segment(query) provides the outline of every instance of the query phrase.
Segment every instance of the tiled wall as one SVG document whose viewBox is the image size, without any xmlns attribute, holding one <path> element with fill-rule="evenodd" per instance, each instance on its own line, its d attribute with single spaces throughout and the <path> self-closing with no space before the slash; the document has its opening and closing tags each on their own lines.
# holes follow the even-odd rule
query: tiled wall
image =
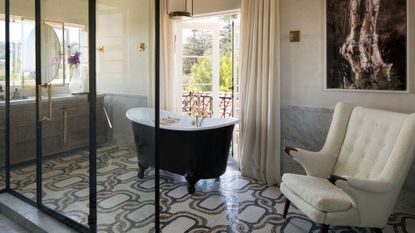
<svg viewBox="0 0 415 233">
<path fill-rule="evenodd" d="M 332 117 L 333 110 L 323 108 L 303 107 L 283 106 L 281 109 L 281 123 L 282 127 L 281 132 L 281 148 L 288 146 L 297 147 L 309 150 L 316 151 L 320 150 L 324 143 L 328 132 Z M 412 166 L 400 195 L 396 208 L 399 211 L 415 213 L 415 159 Z M 293 173 L 306 174 L 300 165 L 285 154 L 285 152 L 281 151 L 281 169 L 282 173 Z"/>
</svg>

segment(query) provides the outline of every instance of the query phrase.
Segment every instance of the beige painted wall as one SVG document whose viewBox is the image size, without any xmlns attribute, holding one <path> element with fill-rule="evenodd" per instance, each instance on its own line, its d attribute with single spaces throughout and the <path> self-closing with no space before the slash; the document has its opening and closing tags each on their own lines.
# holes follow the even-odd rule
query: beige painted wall
<svg viewBox="0 0 415 233">
<path fill-rule="evenodd" d="M 415 27 L 414 23 L 415 19 L 415 0 L 409 0 L 409 8 L 408 12 L 411 12 L 409 20 L 409 57 L 408 66 L 410 67 L 409 74 L 409 85 L 412 94 L 368 93 L 329 91 L 324 90 L 325 81 L 324 64 L 325 63 L 324 52 L 324 5 L 325 0 L 281 0 L 280 4 L 281 36 L 281 95 L 283 105 L 300 106 L 309 106 L 333 108 L 335 104 L 340 101 L 372 107 L 405 112 L 415 112 L 415 96 L 414 92 L 415 82 Z M 289 30 L 301 30 L 301 42 L 297 43 L 289 43 Z"/>
<path fill-rule="evenodd" d="M 214 14 L 219 12 L 223 12 L 239 10 L 240 8 L 241 0 L 194 0 L 194 15 L 198 16 L 199 15 L 205 15 Z"/>
<path fill-rule="evenodd" d="M 121 1 L 107 0 L 97 0 L 97 46 L 103 46 L 105 51 L 102 53 L 97 53 L 97 91 L 103 93 L 138 95 L 147 96 L 149 87 L 148 86 L 150 71 L 149 45 L 150 35 L 149 30 L 151 26 L 150 0 L 125 0 Z M 138 43 L 145 43 L 145 51 L 140 53 L 137 49 Z"/>
</svg>

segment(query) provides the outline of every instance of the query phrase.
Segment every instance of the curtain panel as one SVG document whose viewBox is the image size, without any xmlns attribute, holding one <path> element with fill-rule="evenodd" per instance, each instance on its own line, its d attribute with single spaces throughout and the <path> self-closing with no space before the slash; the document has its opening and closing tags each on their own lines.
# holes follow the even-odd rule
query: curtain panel
<svg viewBox="0 0 415 233">
<path fill-rule="evenodd" d="M 174 37 L 174 29 L 175 21 L 170 19 L 167 13 L 167 0 L 161 0 L 160 3 L 160 105 L 161 109 L 169 111 L 178 112 L 180 111 L 180 107 L 178 103 L 176 103 L 176 95 L 178 95 L 176 88 L 175 82 L 175 70 Z"/>
<path fill-rule="evenodd" d="M 242 175 L 254 178 L 269 185 L 279 184 L 281 180 L 280 169 L 280 117 L 279 64 L 279 0 L 242 0 L 241 5 L 241 47 L 239 76 L 240 78 L 240 136 L 239 151 L 240 157 L 240 164 Z"/>
</svg>

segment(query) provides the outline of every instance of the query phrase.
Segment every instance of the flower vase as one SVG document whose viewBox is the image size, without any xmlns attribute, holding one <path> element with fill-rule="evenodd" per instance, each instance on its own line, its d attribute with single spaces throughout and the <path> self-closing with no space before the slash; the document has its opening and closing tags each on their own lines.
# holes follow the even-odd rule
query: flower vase
<svg viewBox="0 0 415 233">
<path fill-rule="evenodd" d="M 83 93 L 85 90 L 84 84 L 80 76 L 80 72 L 79 67 L 75 67 L 77 68 L 71 69 L 70 77 L 69 90 L 72 94 Z"/>
</svg>

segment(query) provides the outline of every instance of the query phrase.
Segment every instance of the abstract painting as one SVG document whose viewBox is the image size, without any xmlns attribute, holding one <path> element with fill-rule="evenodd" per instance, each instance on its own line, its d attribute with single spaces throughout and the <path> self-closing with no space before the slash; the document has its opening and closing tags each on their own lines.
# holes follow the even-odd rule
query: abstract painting
<svg viewBox="0 0 415 233">
<path fill-rule="evenodd" d="M 326 56 L 327 60 L 326 67 L 326 89 L 360 90 L 389 91 L 407 91 L 408 86 L 407 79 L 407 0 L 326 0 Z"/>
</svg>

